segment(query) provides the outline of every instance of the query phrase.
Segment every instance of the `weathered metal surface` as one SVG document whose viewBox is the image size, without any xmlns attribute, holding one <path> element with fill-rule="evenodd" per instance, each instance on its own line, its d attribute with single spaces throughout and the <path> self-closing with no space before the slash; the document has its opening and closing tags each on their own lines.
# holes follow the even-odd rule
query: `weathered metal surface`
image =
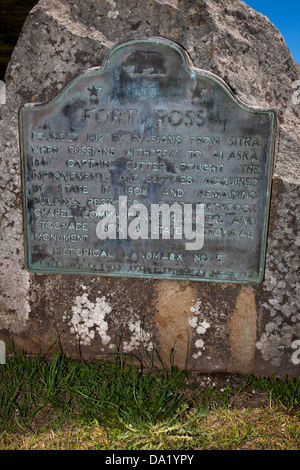
<svg viewBox="0 0 300 470">
<path fill-rule="evenodd" d="M 42 104 L 25 104 L 20 111 L 20 138 L 22 154 L 26 267 L 30 272 L 51 273 L 67 273 L 241 283 L 259 283 L 263 278 L 275 134 L 276 116 L 274 111 L 247 106 L 235 97 L 223 81 L 209 72 L 193 68 L 186 54 L 178 45 L 160 38 L 143 38 L 118 45 L 110 51 L 102 67 L 91 69 L 72 80 L 53 101 Z M 156 239 L 151 238 L 149 217 L 149 237 L 142 239 L 122 238 L 118 229 L 116 239 L 100 240 L 95 233 L 102 214 L 96 209 L 103 203 L 115 206 L 120 230 L 119 197 L 127 197 L 127 209 L 136 202 L 150 208 L 152 204 L 164 203 L 170 206 L 175 203 L 183 209 L 185 204 L 204 205 L 204 246 L 197 250 L 187 250 L 184 234 L 177 239 L 171 223 L 170 238 L 164 240 L 161 231 Z"/>
</svg>

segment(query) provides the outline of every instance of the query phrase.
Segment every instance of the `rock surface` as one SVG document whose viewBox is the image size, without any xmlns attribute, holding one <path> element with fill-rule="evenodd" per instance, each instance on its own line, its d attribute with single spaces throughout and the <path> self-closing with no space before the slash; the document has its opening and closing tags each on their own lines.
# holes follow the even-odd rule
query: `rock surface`
<svg viewBox="0 0 300 470">
<path fill-rule="evenodd" d="M 189 340 L 188 365 L 200 371 L 219 371 L 260 374 L 298 375 L 300 359 L 299 247 L 300 113 L 300 104 L 295 104 L 293 83 L 300 78 L 300 66 L 293 59 L 281 35 L 271 22 L 239 0 L 146 0 L 142 2 L 135 0 L 40 0 L 28 16 L 10 62 L 6 76 L 7 97 L 5 105 L 0 105 L 1 160 L 0 165 L 1 205 L 0 339 L 14 340 L 16 347 L 34 351 L 50 347 L 54 342 L 68 352 L 80 349 L 86 356 L 94 357 L 119 346 L 125 352 L 137 352 L 142 345 L 150 353 L 154 346 L 166 361 L 175 343 L 175 361 L 184 366 Z M 22 222 L 22 202 L 18 132 L 18 108 L 25 103 L 46 101 L 54 97 L 68 80 L 90 67 L 101 65 L 105 54 L 116 42 L 142 36 L 161 36 L 179 43 L 187 51 L 195 66 L 212 72 L 224 79 L 236 95 L 247 104 L 274 109 L 278 112 L 278 141 L 274 171 L 265 281 L 258 287 L 203 283 L 31 274 L 25 271 Z"/>
</svg>

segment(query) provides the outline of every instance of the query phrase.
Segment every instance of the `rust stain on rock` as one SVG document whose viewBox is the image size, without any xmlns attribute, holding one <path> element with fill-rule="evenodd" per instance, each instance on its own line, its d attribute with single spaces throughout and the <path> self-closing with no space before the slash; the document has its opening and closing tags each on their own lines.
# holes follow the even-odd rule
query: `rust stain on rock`
<svg viewBox="0 0 300 470">
<path fill-rule="evenodd" d="M 231 372 L 245 373 L 250 374 L 254 369 L 254 363 L 255 347 L 257 335 L 257 310 L 255 296 L 255 292 L 252 286 L 243 286 L 240 291 L 236 300 L 235 309 L 228 322 L 228 327 L 230 339 L 230 349 L 231 347 L 230 359 L 228 369 Z"/>
<path fill-rule="evenodd" d="M 187 357 L 189 344 L 192 334 L 191 328 L 187 319 L 192 315 L 190 309 L 195 302 L 197 297 L 195 286 L 185 282 L 163 281 L 156 285 L 157 294 L 156 305 L 156 315 L 159 349 L 160 354 L 163 360 L 168 363 L 172 348 L 174 348 L 175 354 L 175 364 L 180 368 L 184 368 Z"/>
</svg>

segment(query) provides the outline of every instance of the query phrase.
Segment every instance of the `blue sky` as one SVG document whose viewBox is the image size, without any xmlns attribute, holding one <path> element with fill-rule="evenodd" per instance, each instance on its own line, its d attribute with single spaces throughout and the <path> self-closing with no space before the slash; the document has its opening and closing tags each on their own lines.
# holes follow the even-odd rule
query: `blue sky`
<svg viewBox="0 0 300 470">
<path fill-rule="evenodd" d="M 244 0 L 247 5 L 268 17 L 281 33 L 285 40 L 291 52 L 294 59 L 300 64 L 300 0 L 288 0 L 284 1 L 280 0 Z"/>
</svg>

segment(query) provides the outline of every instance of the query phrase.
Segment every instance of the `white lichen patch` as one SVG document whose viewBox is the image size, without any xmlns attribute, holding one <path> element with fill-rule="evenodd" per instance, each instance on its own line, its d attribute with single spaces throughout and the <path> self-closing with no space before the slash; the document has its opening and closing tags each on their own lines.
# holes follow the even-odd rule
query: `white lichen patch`
<svg viewBox="0 0 300 470">
<path fill-rule="evenodd" d="M 107 14 L 108 18 L 115 19 L 118 17 L 119 13 L 119 11 L 117 10 L 110 10 Z M 111 5 L 113 9 L 116 7 L 116 2 L 113 0 L 107 0 L 105 1 Z"/>
<path fill-rule="evenodd" d="M 83 345 L 90 345 L 92 341 L 95 337 L 97 333 L 100 337 L 103 344 L 106 345 L 111 341 L 111 337 L 107 334 L 108 328 L 108 324 L 105 320 L 106 315 L 110 313 L 112 309 L 106 301 L 106 297 L 96 298 L 95 303 L 89 300 L 87 292 L 75 298 L 75 305 L 72 306 L 72 312 L 73 314 L 69 324 L 71 325 L 71 330 L 80 340 Z"/>
<path fill-rule="evenodd" d="M 200 313 L 201 301 L 199 300 L 197 300 L 194 306 L 193 305 L 190 309 L 191 312 L 195 313 L 195 315 L 199 315 Z"/>
<path fill-rule="evenodd" d="M 210 327 L 210 323 L 208 323 L 208 322 L 204 320 L 205 321 L 200 322 L 197 327 L 197 334 L 204 334 L 209 327 Z"/>
<path fill-rule="evenodd" d="M 150 334 L 143 329 L 142 324 L 140 320 L 134 321 L 129 321 L 128 326 L 131 334 L 130 341 L 123 341 L 123 348 L 125 353 L 129 353 L 138 348 L 142 345 L 146 350 L 151 351 L 153 348 L 153 344 L 152 339 Z"/>
<path fill-rule="evenodd" d="M 116 19 L 118 17 L 119 13 L 118 11 L 109 11 L 107 16 L 109 17 L 107 18 Z"/>
<path fill-rule="evenodd" d="M 299 279 L 299 249 L 297 241 L 299 235 L 296 230 L 298 222 L 295 215 L 299 213 L 299 188 L 284 182 L 286 190 L 282 192 L 280 199 L 277 204 L 277 212 L 278 216 L 275 222 L 275 229 L 273 233 L 273 237 L 269 239 L 264 284 L 264 288 L 268 295 L 267 301 L 263 303 L 264 314 L 267 319 L 264 330 L 256 343 L 256 347 L 260 352 L 263 359 L 278 368 L 287 360 L 287 353 L 291 362 L 292 352 L 291 345 L 294 337 L 300 337 L 300 322 Z"/>
<path fill-rule="evenodd" d="M 210 329 L 210 323 L 204 319 L 201 318 L 201 301 L 197 299 L 196 303 L 189 309 L 193 314 L 194 312 L 194 316 L 188 318 L 189 325 L 194 329 L 197 335 L 204 335 L 209 327 Z M 195 340 L 194 346 L 199 350 L 193 354 L 193 358 L 196 359 L 200 357 L 205 349 L 203 337 Z"/>
<path fill-rule="evenodd" d="M 189 317 L 188 321 L 190 326 L 192 327 L 190 328 L 197 328 L 198 320 L 198 318 L 196 317 Z"/>
</svg>

